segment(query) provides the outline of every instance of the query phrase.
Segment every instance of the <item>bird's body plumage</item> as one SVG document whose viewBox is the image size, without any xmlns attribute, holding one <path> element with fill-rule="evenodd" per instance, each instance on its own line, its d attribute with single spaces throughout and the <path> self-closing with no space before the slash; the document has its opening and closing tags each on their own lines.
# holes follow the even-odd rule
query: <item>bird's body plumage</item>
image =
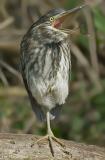
<svg viewBox="0 0 105 160">
<path fill-rule="evenodd" d="M 39 19 L 38 21 L 33 24 L 23 38 L 22 42 L 21 43 L 21 59 L 20 57 L 21 65 L 21 70 L 25 86 L 29 95 L 32 107 L 36 114 L 38 118 L 42 120 L 46 120 L 47 124 L 47 136 L 37 141 L 38 142 L 46 138 L 49 140 L 49 144 L 51 151 L 51 152 L 54 157 L 54 150 L 52 142 L 53 139 L 55 141 L 62 146 L 64 146 L 54 135 L 51 129 L 50 124 L 50 120 L 55 118 L 57 116 L 69 93 L 69 80 L 71 69 L 70 45 L 69 38 L 69 34 L 68 30 L 65 30 L 60 28 L 62 23 L 67 16 L 71 14 L 71 16 L 85 6 L 86 5 L 83 5 L 78 7 L 71 10 L 65 11 L 62 9 L 55 9 L 50 11 Z"/>
<path fill-rule="evenodd" d="M 21 65 L 23 77 L 27 89 L 32 102 L 31 101 L 33 108 L 36 112 L 41 109 L 40 115 L 36 114 L 42 119 L 46 116 L 46 112 L 49 111 L 53 115 L 50 117 L 54 118 L 57 110 L 59 110 L 61 105 L 64 104 L 69 92 L 69 84 L 70 62 L 70 55 L 69 42 L 68 35 L 65 33 L 51 26 L 47 23 L 38 25 L 35 25 L 38 23 L 35 23 L 29 30 L 25 36 L 24 37 L 21 44 Z"/>
</svg>

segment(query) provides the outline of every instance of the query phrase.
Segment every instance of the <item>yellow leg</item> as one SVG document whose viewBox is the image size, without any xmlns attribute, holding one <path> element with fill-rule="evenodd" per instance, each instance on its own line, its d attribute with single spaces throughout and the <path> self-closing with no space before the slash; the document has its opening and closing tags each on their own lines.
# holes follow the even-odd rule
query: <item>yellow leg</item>
<svg viewBox="0 0 105 160">
<path fill-rule="evenodd" d="M 37 140 L 36 144 L 37 143 L 45 139 L 48 139 L 49 140 L 49 144 L 52 155 L 54 156 L 54 150 L 52 140 L 53 140 L 59 144 L 63 147 L 65 147 L 65 146 L 59 139 L 55 137 L 51 129 L 50 122 L 50 115 L 48 111 L 46 115 L 47 123 L 47 135 L 43 137 L 38 140 Z"/>
<path fill-rule="evenodd" d="M 51 129 L 50 122 L 50 116 L 48 111 L 47 114 L 47 127 L 48 131 L 47 129 L 48 137 L 50 137 L 50 139 L 52 139 L 58 143 L 63 147 L 66 146 L 61 142 L 60 141 L 60 140 L 54 136 L 54 135 Z"/>
</svg>

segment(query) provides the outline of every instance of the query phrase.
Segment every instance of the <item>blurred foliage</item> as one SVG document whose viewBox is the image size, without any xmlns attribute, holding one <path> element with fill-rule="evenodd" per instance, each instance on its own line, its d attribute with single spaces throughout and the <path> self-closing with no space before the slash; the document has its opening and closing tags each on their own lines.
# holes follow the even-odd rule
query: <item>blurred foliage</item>
<svg viewBox="0 0 105 160">
<path fill-rule="evenodd" d="M 94 8 L 93 10 L 94 16 L 94 20 L 95 26 L 99 32 L 101 32 L 105 33 L 105 16 L 101 10 L 99 9 L 101 8 L 96 7 L 98 8 Z"/>
<path fill-rule="evenodd" d="M 86 59 L 89 63 L 89 68 L 86 70 L 84 70 L 85 67 L 80 63 L 77 57 L 72 53 L 72 79 L 70 83 L 70 94 L 66 103 L 62 110 L 60 117 L 52 122 L 52 127 L 56 136 L 67 139 L 90 143 L 90 144 L 105 145 L 105 13 L 102 7 L 105 3 L 104 0 L 97 4 L 97 0 L 93 0 L 90 4 L 89 0 L 91 19 L 92 17 L 93 22 L 93 29 L 95 33 L 95 39 L 94 40 L 97 46 L 97 51 L 98 65 L 99 73 L 96 72 L 98 78 L 98 82 L 102 87 L 101 91 L 97 89 L 97 84 L 96 87 L 91 79 L 89 79 L 88 75 L 94 67 L 91 61 L 91 58 L 89 44 L 89 37 L 85 34 L 88 34 L 88 30 L 86 19 L 86 14 L 81 14 L 78 19 L 78 22 L 77 22 L 82 30 L 82 25 L 85 33 L 73 37 L 72 39 L 83 54 Z M 16 96 L 13 92 L 13 96 L 3 92 L 3 88 L 7 88 L 10 87 L 10 92 L 13 87 L 22 87 L 22 85 L 18 71 L 19 71 L 19 46 L 20 40 L 30 25 L 37 19 L 39 15 L 44 13 L 48 10 L 55 7 L 55 5 L 60 5 L 64 6 L 69 9 L 81 4 L 81 1 L 71 0 L 61 1 L 62 3 L 59 2 L 59 0 L 57 4 L 49 0 L 37 1 L 10 0 L 10 1 L 4 0 L 6 1 L 0 1 L 0 36 L 0 60 L 10 65 L 14 70 L 12 71 L 8 69 L 8 66 L 4 67 L 0 62 L 0 132 L 30 133 L 44 135 L 46 132 L 46 126 L 44 123 L 38 122 L 33 113 L 31 109 L 29 101 L 26 95 L 20 97 L 21 93 Z M 4 21 L 11 17 L 13 18 L 13 22 L 8 25 L 4 23 L 4 27 L 2 27 Z"/>
</svg>

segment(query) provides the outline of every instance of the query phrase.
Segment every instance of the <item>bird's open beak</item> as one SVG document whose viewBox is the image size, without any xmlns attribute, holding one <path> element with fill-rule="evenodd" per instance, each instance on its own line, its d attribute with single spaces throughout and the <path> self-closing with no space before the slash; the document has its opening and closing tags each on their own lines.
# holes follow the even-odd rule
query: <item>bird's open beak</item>
<svg viewBox="0 0 105 160">
<path fill-rule="evenodd" d="M 81 10 L 83 8 L 87 6 L 88 5 L 84 4 L 82 5 L 77 7 L 63 12 L 64 13 L 59 14 L 54 17 L 55 18 L 55 22 L 54 22 L 53 26 L 57 28 L 59 28 L 59 26 L 60 24 L 64 22 L 64 21 L 67 17 L 71 17 L 75 16 L 77 12 Z M 57 27 L 57 26 L 58 26 L 58 27 Z"/>
</svg>

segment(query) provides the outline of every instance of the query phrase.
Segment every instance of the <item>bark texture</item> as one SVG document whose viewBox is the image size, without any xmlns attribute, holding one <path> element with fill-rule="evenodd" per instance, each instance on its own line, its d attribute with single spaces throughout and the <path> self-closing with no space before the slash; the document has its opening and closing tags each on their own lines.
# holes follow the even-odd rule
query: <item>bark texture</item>
<svg viewBox="0 0 105 160">
<path fill-rule="evenodd" d="M 101 148 L 96 146 L 83 144 L 70 141 L 62 140 L 61 141 L 65 144 L 65 148 L 63 148 L 58 144 L 55 142 L 53 142 L 53 145 L 55 153 L 54 158 L 52 155 L 50 151 L 48 140 L 44 140 L 38 143 L 35 142 L 40 138 L 40 137 L 32 135 L 16 134 L 5 134 L 1 133 L 0 136 L 0 160 L 105 160 L 105 148 Z"/>
</svg>

